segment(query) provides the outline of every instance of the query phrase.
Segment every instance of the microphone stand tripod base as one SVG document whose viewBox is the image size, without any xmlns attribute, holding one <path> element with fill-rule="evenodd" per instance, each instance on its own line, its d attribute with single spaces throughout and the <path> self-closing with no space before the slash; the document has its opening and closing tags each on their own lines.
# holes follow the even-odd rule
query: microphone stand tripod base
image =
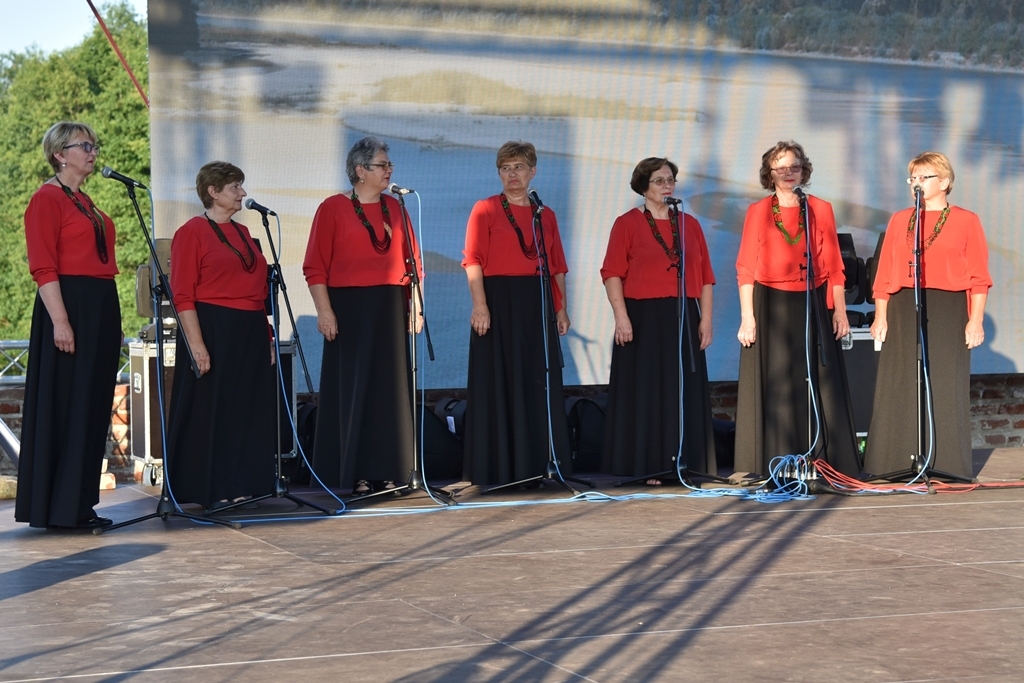
<svg viewBox="0 0 1024 683">
<path fill-rule="evenodd" d="M 486 494 L 501 490 L 520 486 L 524 486 L 536 482 L 542 484 L 547 481 L 552 481 L 560 485 L 575 496 L 580 495 L 580 492 L 574 489 L 567 481 L 571 481 L 594 489 L 594 485 L 591 481 L 561 475 L 553 461 L 549 460 L 544 474 L 492 487 L 480 492 Z"/>
<path fill-rule="evenodd" d="M 456 506 L 458 503 L 451 492 L 427 484 L 418 470 L 413 468 L 409 473 L 407 482 L 394 488 L 358 495 L 346 500 L 347 505 L 388 494 L 394 494 L 407 495 L 415 491 L 423 491 L 436 497 L 439 502 L 449 506 Z"/>
</svg>

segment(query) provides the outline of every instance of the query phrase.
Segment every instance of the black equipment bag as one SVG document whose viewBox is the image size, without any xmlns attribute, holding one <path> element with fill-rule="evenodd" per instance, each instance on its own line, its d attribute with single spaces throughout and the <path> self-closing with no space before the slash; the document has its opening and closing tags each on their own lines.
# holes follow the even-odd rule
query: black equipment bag
<svg viewBox="0 0 1024 683">
<path fill-rule="evenodd" d="M 607 392 L 601 392 L 592 399 L 572 396 L 566 398 L 565 402 L 572 452 L 574 472 L 596 472 L 600 470 L 604 437 L 608 396 Z"/>
</svg>

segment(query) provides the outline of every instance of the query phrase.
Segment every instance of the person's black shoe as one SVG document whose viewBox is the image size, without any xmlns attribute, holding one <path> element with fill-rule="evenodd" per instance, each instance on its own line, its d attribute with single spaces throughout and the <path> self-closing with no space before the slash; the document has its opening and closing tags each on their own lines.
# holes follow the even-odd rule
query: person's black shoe
<svg viewBox="0 0 1024 683">
<path fill-rule="evenodd" d="M 92 529 L 110 527 L 113 523 L 112 519 L 98 516 L 94 516 L 84 522 L 80 522 L 77 528 L 86 529 Z"/>
</svg>

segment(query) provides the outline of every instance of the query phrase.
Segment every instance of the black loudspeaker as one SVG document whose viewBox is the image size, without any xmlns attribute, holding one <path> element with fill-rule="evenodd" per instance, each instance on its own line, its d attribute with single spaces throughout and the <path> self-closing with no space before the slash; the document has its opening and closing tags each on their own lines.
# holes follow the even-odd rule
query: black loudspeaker
<svg viewBox="0 0 1024 683">
<path fill-rule="evenodd" d="M 875 350 L 875 343 L 868 328 L 855 328 L 851 330 L 852 344 L 844 342 L 843 347 L 846 370 L 849 383 L 854 419 L 855 431 L 859 434 L 867 433 L 871 422 L 876 381 L 879 352 Z"/>
<path fill-rule="evenodd" d="M 449 430 L 446 420 L 433 411 L 423 411 L 423 476 L 431 481 L 451 479 L 458 479 L 462 476 L 463 454 L 463 445 L 461 439 Z M 417 417 L 421 414 L 417 406 Z"/>
<path fill-rule="evenodd" d="M 596 395 L 591 399 L 573 396 L 565 398 L 565 402 L 572 454 L 574 472 L 599 472 L 605 435 L 606 413 L 608 398 L 607 391 Z"/>
<path fill-rule="evenodd" d="M 443 398 L 435 404 L 433 413 L 445 424 L 448 431 L 460 440 L 464 437 L 465 429 L 465 414 L 468 402 L 464 399 L 448 398 Z"/>
</svg>

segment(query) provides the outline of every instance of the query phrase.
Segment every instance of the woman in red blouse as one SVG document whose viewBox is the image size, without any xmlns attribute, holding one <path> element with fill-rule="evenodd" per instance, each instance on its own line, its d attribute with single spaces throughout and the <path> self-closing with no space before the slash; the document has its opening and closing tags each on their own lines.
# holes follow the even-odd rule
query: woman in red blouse
<svg viewBox="0 0 1024 683">
<path fill-rule="evenodd" d="M 38 287 L 33 313 L 25 394 L 15 519 L 35 527 L 90 528 L 109 526 L 112 520 L 97 516 L 93 508 L 99 502 L 99 486 L 121 346 L 120 311 L 114 277 L 117 273 L 114 224 L 80 187 L 93 170 L 99 149 L 95 132 L 83 123 L 61 122 L 51 126 L 42 139 L 43 152 L 54 173 L 33 196 L 24 215 L 29 269 Z"/>
<path fill-rule="evenodd" d="M 682 450 L 686 467 L 697 472 L 717 474 L 711 415 L 711 405 L 705 351 L 712 340 L 712 287 L 715 281 L 703 232 L 696 218 L 679 211 L 666 202 L 675 191 L 678 166 L 667 159 L 653 157 L 642 160 L 634 169 L 629 186 L 644 199 L 643 207 L 634 208 L 615 219 L 601 273 L 615 318 L 615 344 L 612 357 L 607 421 L 602 470 L 635 477 L 675 471 L 675 458 L 680 452 L 680 413 L 684 414 Z M 679 256 L 683 257 L 686 334 L 680 339 Z M 659 486 L 663 479 L 651 476 L 646 483 Z M 680 389 L 680 362 L 684 368 L 682 393 Z"/>
<path fill-rule="evenodd" d="M 735 455 L 735 471 L 768 475 L 771 460 L 776 456 L 805 454 L 827 460 L 832 467 L 855 477 L 859 472 L 848 383 L 839 340 L 850 332 L 845 307 L 845 275 L 831 204 L 807 194 L 809 225 L 805 224 L 796 188 L 809 183 L 813 168 L 802 147 L 794 141 L 781 141 L 763 154 L 759 182 L 772 194 L 748 207 L 736 263 L 741 307 L 741 323 L 737 336 L 741 344 Z M 810 305 L 828 318 L 817 325 L 812 311 L 809 339 L 805 323 L 808 310 L 806 265 L 809 240 L 815 277 Z M 808 367 L 818 409 L 812 413 L 821 419 L 809 419 Z M 831 332 L 819 344 L 819 329 Z"/>
<path fill-rule="evenodd" d="M 180 320 L 169 418 L 167 472 L 168 487 L 177 501 L 203 504 L 208 513 L 246 496 L 259 496 L 272 492 L 275 481 L 276 426 L 274 354 L 271 349 L 265 301 L 268 293 L 268 264 L 246 227 L 231 218 L 242 208 L 244 173 L 230 162 L 214 161 L 202 166 L 196 177 L 196 191 L 206 211 L 183 224 L 174 234 L 171 249 L 171 289 Z M 184 346 L 187 339 L 201 375 L 197 379 Z"/>
<path fill-rule="evenodd" d="M 984 342 L 984 312 L 992 280 L 988 270 L 988 251 L 983 229 L 977 214 L 948 203 L 955 175 L 946 155 L 925 151 L 909 162 L 910 184 L 922 190 L 923 209 L 920 223 L 922 312 L 934 410 L 935 438 L 934 460 L 928 465 L 936 470 L 969 479 L 973 478 L 970 413 L 970 350 Z M 915 207 L 895 212 L 888 225 L 873 286 L 876 311 L 870 334 L 883 345 L 878 366 L 875 400 L 865 459 L 865 471 L 878 474 L 908 470 L 911 454 L 926 456 L 930 448 L 926 417 L 922 450 L 918 448 L 917 368 L 917 321 L 912 264 L 916 218 Z"/>
<path fill-rule="evenodd" d="M 495 160 L 503 192 L 475 203 L 467 225 L 463 265 L 467 275 L 472 303 L 463 477 L 474 483 L 500 485 L 545 474 L 549 448 L 549 417 L 554 450 L 562 475 L 571 474 L 571 456 L 563 398 L 557 335 L 565 335 L 569 328 L 565 283 L 567 265 L 554 212 L 546 206 L 540 214 L 543 244 L 547 251 L 554 316 L 548 320 L 548 339 L 544 340 L 544 307 L 541 300 L 539 249 L 534 237 L 534 211 L 529 194 L 530 181 L 536 176 L 537 154 L 532 143 L 511 140 L 500 147 Z M 547 398 L 545 374 L 545 342 L 550 365 L 550 406 Z"/>
<path fill-rule="evenodd" d="M 314 450 L 314 468 L 326 484 L 349 487 L 357 494 L 395 487 L 395 481 L 403 481 L 413 468 L 414 433 L 409 330 L 410 275 L 406 264 L 411 251 L 415 254 L 422 278 L 422 260 L 414 237 L 410 245 L 402 225 L 408 224 L 410 238 L 414 236 L 409 218 L 397 200 L 383 195 L 389 185 L 394 166 L 388 155 L 388 144 L 372 135 L 356 142 L 347 155 L 346 170 L 354 189 L 325 199 L 316 212 L 302 268 L 317 312 L 317 327 L 325 339 Z M 423 322 L 420 316 L 412 327 L 419 333 Z"/>
</svg>

